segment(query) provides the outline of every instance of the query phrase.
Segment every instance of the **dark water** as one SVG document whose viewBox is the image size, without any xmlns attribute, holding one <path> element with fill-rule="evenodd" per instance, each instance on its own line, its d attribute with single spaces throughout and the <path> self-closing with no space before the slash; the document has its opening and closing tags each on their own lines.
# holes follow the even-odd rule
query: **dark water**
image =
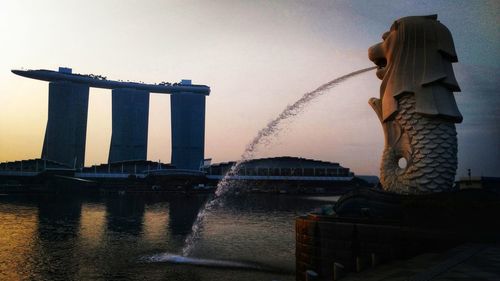
<svg viewBox="0 0 500 281">
<path fill-rule="evenodd" d="M 191 255 L 198 258 L 232 261 L 263 265 L 279 272 L 265 272 L 253 270 L 202 267 L 186 264 L 171 264 L 163 262 L 144 262 L 144 258 L 167 253 L 180 254 L 184 240 L 189 233 L 199 210 L 207 198 L 206 196 L 190 196 L 172 195 L 162 198 L 156 196 L 149 198 L 129 196 L 102 196 L 92 197 L 51 195 L 26 197 L 10 196 L 0 196 L 0 280 L 294 280 L 295 257 L 294 218 L 326 203 L 317 200 L 285 195 L 251 195 L 231 198 L 207 215 L 201 236 Z"/>
</svg>

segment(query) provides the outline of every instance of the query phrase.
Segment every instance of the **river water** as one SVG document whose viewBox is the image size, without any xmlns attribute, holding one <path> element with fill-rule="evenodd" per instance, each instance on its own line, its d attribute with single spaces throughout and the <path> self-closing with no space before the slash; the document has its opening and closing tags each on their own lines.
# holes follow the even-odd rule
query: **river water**
<svg viewBox="0 0 500 281">
<path fill-rule="evenodd" d="M 96 196 L 66 195 L 21 196 L 5 195 L 0 196 L 0 280 L 223 280 L 295 280 L 295 239 L 294 220 L 296 216 L 304 214 L 321 205 L 327 204 L 322 197 L 312 198 L 287 195 L 254 194 L 235 197 L 225 201 L 224 205 L 212 210 L 207 214 L 200 238 L 191 253 L 191 257 L 239 262 L 262 265 L 273 270 L 266 272 L 257 270 L 202 267 L 186 264 L 173 264 L 162 262 L 151 262 L 148 257 L 168 253 L 179 254 L 201 207 L 207 199 L 207 195 L 166 195 L 162 196 L 132 195 L 102 195 Z"/>
</svg>

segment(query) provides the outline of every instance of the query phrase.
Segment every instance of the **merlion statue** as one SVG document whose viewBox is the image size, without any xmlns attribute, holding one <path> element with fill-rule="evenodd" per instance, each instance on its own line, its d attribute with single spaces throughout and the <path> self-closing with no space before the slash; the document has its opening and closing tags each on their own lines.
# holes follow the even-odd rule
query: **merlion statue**
<svg viewBox="0 0 500 281">
<path fill-rule="evenodd" d="M 458 61 L 450 31 L 437 20 L 437 15 L 429 16 L 414 16 L 402 18 L 394 22 L 389 31 L 383 34 L 383 41 L 369 48 L 369 59 L 378 66 L 377 77 L 382 80 L 380 91 L 380 99 L 371 98 L 369 102 L 381 121 L 385 137 L 385 146 L 382 158 L 380 181 L 384 190 L 401 194 L 418 194 L 445 191 L 452 188 L 457 167 L 457 141 L 455 123 L 460 123 L 462 118 L 452 93 L 460 91 L 451 64 Z"/>
</svg>

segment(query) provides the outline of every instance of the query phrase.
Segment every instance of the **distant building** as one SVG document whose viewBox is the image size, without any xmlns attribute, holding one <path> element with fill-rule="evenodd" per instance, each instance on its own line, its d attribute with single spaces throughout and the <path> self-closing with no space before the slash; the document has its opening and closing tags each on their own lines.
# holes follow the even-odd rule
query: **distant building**
<svg viewBox="0 0 500 281">
<path fill-rule="evenodd" d="M 456 182 L 458 189 L 462 190 L 463 189 L 491 189 L 495 188 L 499 189 L 500 187 L 500 177 L 488 177 L 478 176 L 475 176 L 471 177 L 461 177 L 459 181 Z"/>
<path fill-rule="evenodd" d="M 353 176 L 349 169 L 341 166 L 337 163 L 294 157 L 283 156 L 281 157 L 254 159 L 243 163 L 237 173 L 238 176 L 261 177 L 327 177 L 352 178 Z M 207 174 L 213 176 L 224 176 L 236 162 L 226 162 L 212 165 L 204 168 L 204 170 Z"/>
<path fill-rule="evenodd" d="M 369 184 L 374 187 L 378 185 L 380 181 L 379 177 L 371 175 L 356 175 L 356 177 L 367 182 Z"/>
<path fill-rule="evenodd" d="M 95 165 L 88 167 L 83 168 L 79 175 L 86 177 L 92 177 L 93 174 L 114 174 L 111 176 L 118 174 L 134 175 L 138 174 L 142 174 L 146 175 L 152 171 L 156 170 L 160 170 L 175 169 L 172 165 L 163 163 L 146 160 L 129 160 L 127 161 L 120 161 L 111 163 L 107 163 Z"/>
<path fill-rule="evenodd" d="M 245 186 L 269 188 L 281 191 L 300 192 L 307 192 L 311 187 L 328 191 L 343 191 L 354 186 L 367 186 L 366 182 L 355 177 L 349 168 L 343 167 L 337 163 L 294 157 L 285 156 L 281 157 L 266 158 L 249 160 L 241 164 L 236 174 L 228 177 L 226 179 L 241 181 L 245 181 Z M 216 181 L 221 180 L 236 162 L 225 162 L 203 167 L 203 169 L 208 179 Z"/>
<path fill-rule="evenodd" d="M 42 159 L 38 158 L 39 159 L 32 159 L 15 161 L 7 162 L 0 163 L 0 175 L 5 174 L 12 174 L 31 173 L 29 172 L 37 173 L 42 172 L 46 170 L 73 170 L 73 167 L 68 166 L 63 163 L 61 163 L 54 161 Z"/>
<path fill-rule="evenodd" d="M 148 130 L 150 93 L 146 91 L 120 88 L 112 90 L 112 134 L 108 160 L 108 164 L 120 161 L 137 160 L 147 160 Z"/>
<path fill-rule="evenodd" d="M 0 192 L 8 192 L 10 184 L 18 185 L 22 183 L 27 184 L 38 184 L 46 182 L 48 181 L 46 180 L 54 175 L 63 176 L 73 176 L 75 171 L 74 168 L 59 162 L 43 159 L 30 159 L 26 160 L 14 161 L 0 163 Z M 8 188 L 2 190 L 2 186 Z M 16 189 L 16 192 L 21 190 Z"/>
<path fill-rule="evenodd" d="M 191 80 L 184 79 L 179 83 L 148 84 L 141 82 L 125 82 L 121 80 L 109 80 L 104 76 L 92 74 L 83 74 L 73 73 L 71 68 L 59 67 L 59 71 L 43 70 L 11 70 L 15 74 L 25 77 L 49 82 L 49 95 L 48 118 L 42 151 L 41 158 L 61 163 L 78 170 L 84 169 L 89 91 L 90 87 L 112 89 L 112 134 L 108 158 L 109 163 L 137 160 L 146 160 L 147 154 L 150 93 L 165 93 L 171 95 L 171 129 L 172 144 L 171 163 L 180 169 L 186 169 L 198 172 L 204 157 L 205 131 L 205 114 L 206 98 L 210 93 L 210 87 L 203 85 L 194 85 Z"/>
</svg>

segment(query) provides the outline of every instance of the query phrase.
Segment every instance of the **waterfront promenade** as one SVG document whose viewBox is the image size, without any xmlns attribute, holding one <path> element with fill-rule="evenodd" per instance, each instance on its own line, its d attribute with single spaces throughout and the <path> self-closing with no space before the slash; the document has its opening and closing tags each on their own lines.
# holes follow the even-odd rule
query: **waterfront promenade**
<svg viewBox="0 0 500 281">
<path fill-rule="evenodd" d="M 426 253 L 407 260 L 401 260 L 382 265 L 357 273 L 352 273 L 341 279 L 347 281 L 455 281 L 463 281 L 467 280 L 474 281 L 500 280 L 500 244 L 464 244 L 442 253 Z"/>
</svg>

